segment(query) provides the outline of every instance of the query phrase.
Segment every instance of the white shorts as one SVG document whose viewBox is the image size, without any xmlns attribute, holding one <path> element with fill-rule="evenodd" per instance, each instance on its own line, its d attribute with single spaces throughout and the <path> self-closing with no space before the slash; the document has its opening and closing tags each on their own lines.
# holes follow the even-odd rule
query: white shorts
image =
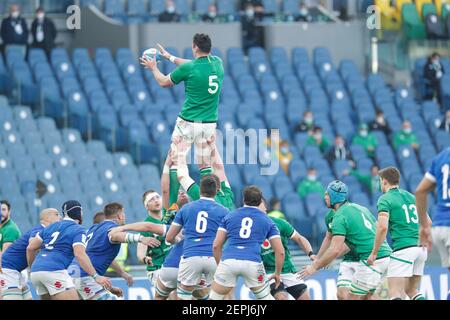
<svg viewBox="0 0 450 320">
<path fill-rule="evenodd" d="M 424 247 L 410 247 L 396 251 L 391 254 L 387 275 L 388 278 L 397 277 L 411 277 L 414 275 L 418 275 L 422 276 L 424 272 L 425 263 L 427 259 L 427 249 Z"/>
<path fill-rule="evenodd" d="M 167 288 L 168 289 L 173 289 L 173 290 L 177 288 L 177 281 L 179 268 L 170 268 L 162 267 L 164 268 L 160 269 L 159 275 L 159 279 L 163 286 Z"/>
<path fill-rule="evenodd" d="M 302 279 L 298 278 L 296 274 L 294 273 L 288 273 L 284 274 L 281 274 L 281 282 L 284 284 L 285 288 L 288 288 L 296 286 L 301 284 L 305 284 L 305 281 Z M 275 280 L 273 279 L 272 278 L 269 282 L 269 284 L 271 284 L 275 283 Z M 271 278 L 269 277 L 273 274 L 269 274 L 268 273 L 267 278 Z"/>
<path fill-rule="evenodd" d="M 73 280 L 69 275 L 67 270 L 62 270 L 58 271 L 48 271 L 32 272 L 30 276 L 32 283 L 35 288 L 38 295 L 41 296 L 46 294 L 50 294 L 52 296 L 65 291 L 76 288 L 75 287 Z"/>
<path fill-rule="evenodd" d="M 28 300 L 32 299 L 30 289 L 27 283 L 27 280 L 22 273 L 15 270 L 9 269 L 3 269 L 0 275 L 0 294 L 4 300 Z"/>
<path fill-rule="evenodd" d="M 354 261 L 342 261 L 340 264 L 338 273 L 337 284 L 338 289 L 339 287 L 350 288 L 353 278 L 354 273 L 356 272 L 357 268 L 360 264 L 360 262 Z"/>
<path fill-rule="evenodd" d="M 157 269 L 159 270 L 149 271 L 147 273 L 147 277 L 149 281 L 153 287 L 156 287 L 156 282 L 159 276 L 160 270 L 162 269 Z"/>
<path fill-rule="evenodd" d="M 354 273 L 351 285 L 350 292 L 355 295 L 365 295 L 369 293 L 374 293 L 381 284 L 384 275 L 387 271 L 390 259 L 389 257 L 376 260 L 372 266 L 368 265 L 366 261 L 361 261 L 358 266 L 355 273 Z"/>
<path fill-rule="evenodd" d="M 191 143 L 201 144 L 204 143 L 212 137 L 215 133 L 217 125 L 216 123 L 196 123 L 187 121 L 180 118 L 177 119 L 174 131 L 172 135 L 172 141 L 176 138 L 181 138 Z"/>
<path fill-rule="evenodd" d="M 74 278 L 74 283 L 79 295 L 82 300 L 116 300 L 119 298 L 110 292 L 105 289 L 100 285 L 91 277 L 87 276 L 82 278 Z"/>
<path fill-rule="evenodd" d="M 186 286 L 197 286 L 201 284 L 204 279 L 204 285 L 208 287 L 211 285 L 213 278 L 217 268 L 217 265 L 214 257 L 191 257 L 187 258 L 182 258 L 180 262 L 178 276 L 178 282 Z"/>
<path fill-rule="evenodd" d="M 442 267 L 449 268 L 450 266 L 450 227 L 444 226 L 438 226 L 436 227 L 432 227 L 433 246 L 437 248 L 441 259 L 441 263 Z"/>
<path fill-rule="evenodd" d="M 214 281 L 220 285 L 227 287 L 232 288 L 236 286 L 236 281 L 238 276 L 242 276 L 244 280 L 246 286 L 251 289 L 260 287 L 264 285 L 267 281 L 267 277 L 265 271 L 263 263 L 257 263 L 259 262 L 240 260 L 232 259 L 228 259 L 224 261 L 221 261 L 217 269 L 214 279 Z"/>
</svg>

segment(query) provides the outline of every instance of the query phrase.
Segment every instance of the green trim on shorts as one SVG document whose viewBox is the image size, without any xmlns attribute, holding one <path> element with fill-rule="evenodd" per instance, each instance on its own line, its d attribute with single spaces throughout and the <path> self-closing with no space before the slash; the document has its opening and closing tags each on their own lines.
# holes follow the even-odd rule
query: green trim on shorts
<svg viewBox="0 0 450 320">
<path fill-rule="evenodd" d="M 368 291 L 357 287 L 353 284 L 352 284 L 350 289 L 350 293 L 351 293 L 355 295 L 365 295 L 369 292 Z"/>
<path fill-rule="evenodd" d="M 402 262 L 409 264 L 411 264 L 412 266 L 413 263 L 409 261 L 405 260 L 392 256 L 391 257 L 392 259 Z"/>
<path fill-rule="evenodd" d="M 382 275 L 382 273 L 378 271 L 373 268 L 366 262 L 362 260 L 360 261 L 371 270 L 380 275 Z"/>
<path fill-rule="evenodd" d="M 338 280 L 337 283 L 337 287 L 347 287 L 351 285 L 352 281 L 351 280 L 347 280 L 345 279 L 343 280 Z"/>
</svg>

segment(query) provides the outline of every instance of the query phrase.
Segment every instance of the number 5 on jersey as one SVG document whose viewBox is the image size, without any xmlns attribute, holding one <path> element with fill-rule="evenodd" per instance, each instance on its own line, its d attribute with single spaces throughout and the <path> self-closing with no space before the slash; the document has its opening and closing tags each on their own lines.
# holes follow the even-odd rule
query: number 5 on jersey
<svg viewBox="0 0 450 320">
<path fill-rule="evenodd" d="M 209 77 L 209 85 L 208 92 L 213 95 L 214 94 L 216 94 L 219 88 L 219 84 L 213 81 L 218 79 L 218 76 L 216 75 L 212 75 L 210 76 Z"/>
</svg>

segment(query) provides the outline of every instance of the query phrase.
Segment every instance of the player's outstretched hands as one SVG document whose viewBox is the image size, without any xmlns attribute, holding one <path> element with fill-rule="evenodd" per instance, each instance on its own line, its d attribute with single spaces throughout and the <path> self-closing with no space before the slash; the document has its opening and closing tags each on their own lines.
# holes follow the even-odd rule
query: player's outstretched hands
<svg viewBox="0 0 450 320">
<path fill-rule="evenodd" d="M 275 279 L 275 288 L 278 288 L 280 286 L 281 282 L 281 275 L 279 274 L 273 274 L 269 277 L 268 281 L 269 279 L 269 281 L 273 279 L 274 281 Z"/>
<path fill-rule="evenodd" d="M 140 61 L 141 65 L 142 65 L 148 69 L 152 71 L 155 69 L 157 64 L 156 59 L 152 59 L 145 57 L 140 57 Z"/>
<path fill-rule="evenodd" d="M 310 276 L 314 274 L 317 270 L 314 265 L 315 264 L 311 264 L 304 267 L 301 271 L 297 273 L 297 277 L 301 279 L 305 279 Z"/>
<path fill-rule="evenodd" d="M 109 291 L 113 294 L 120 298 L 123 297 L 123 293 L 122 289 L 121 289 L 117 287 L 112 287 Z"/>
<path fill-rule="evenodd" d="M 130 287 L 133 286 L 134 282 L 134 280 L 132 276 L 126 272 L 123 272 L 121 275 L 122 278 L 126 281 L 128 286 Z"/>
<path fill-rule="evenodd" d="M 97 276 L 95 279 L 96 282 L 104 288 L 108 290 L 110 290 L 112 288 L 112 284 L 109 278 L 102 276 Z"/>
<path fill-rule="evenodd" d="M 157 46 L 158 50 L 160 51 L 160 55 L 166 59 L 169 60 L 171 55 L 162 45 L 158 43 Z"/>
<path fill-rule="evenodd" d="M 141 243 L 150 247 L 153 248 L 159 247 L 161 244 L 161 242 L 155 238 L 153 237 L 143 237 Z"/>
</svg>

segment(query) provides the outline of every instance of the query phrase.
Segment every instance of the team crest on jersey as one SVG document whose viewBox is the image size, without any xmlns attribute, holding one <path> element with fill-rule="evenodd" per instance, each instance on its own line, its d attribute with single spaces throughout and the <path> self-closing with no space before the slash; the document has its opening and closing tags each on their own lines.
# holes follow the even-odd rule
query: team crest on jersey
<svg viewBox="0 0 450 320">
<path fill-rule="evenodd" d="M 86 286 L 83 290 L 86 294 L 90 294 L 91 293 L 91 289 L 87 287 Z"/>
<path fill-rule="evenodd" d="M 58 281 L 57 280 L 54 284 L 54 286 L 58 289 L 60 289 L 62 287 L 62 283 Z"/>
<path fill-rule="evenodd" d="M 1 287 L 5 287 L 6 286 L 6 282 L 4 280 L 0 280 L 0 285 Z"/>
<path fill-rule="evenodd" d="M 266 241 L 265 239 L 262 245 L 261 244 L 262 249 L 266 250 L 270 248 L 271 248 L 270 242 L 266 239 Z"/>
</svg>

